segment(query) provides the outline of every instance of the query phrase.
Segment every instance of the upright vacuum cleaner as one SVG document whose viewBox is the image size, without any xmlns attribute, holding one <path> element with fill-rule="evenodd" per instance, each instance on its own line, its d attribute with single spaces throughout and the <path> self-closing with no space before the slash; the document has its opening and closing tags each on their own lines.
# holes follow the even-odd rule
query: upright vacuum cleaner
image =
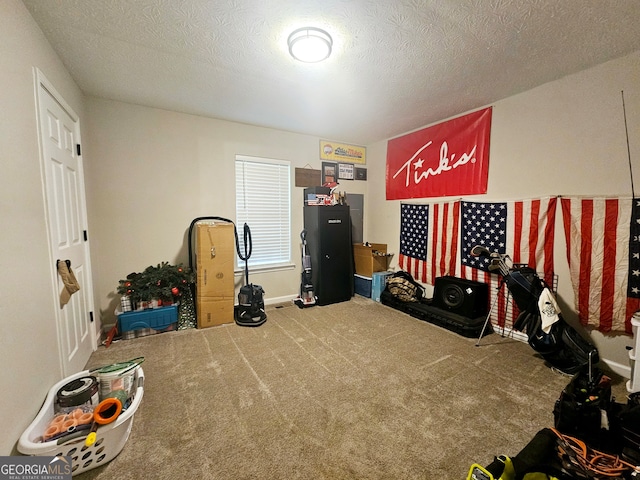
<svg viewBox="0 0 640 480">
<path fill-rule="evenodd" d="M 239 256 L 245 263 L 245 285 L 240 288 L 237 304 L 234 311 L 236 324 L 242 326 L 259 326 L 265 323 L 267 319 L 264 307 L 264 289 L 259 285 L 249 284 L 248 261 L 251 255 L 252 245 L 251 235 L 249 227 L 245 222 L 243 232 L 244 256 L 241 252 L 237 232 L 236 233 L 236 248 Z"/>
<path fill-rule="evenodd" d="M 307 254 L 306 230 L 301 231 L 302 249 L 302 268 L 303 266 L 300 290 L 300 295 L 293 302 L 300 308 L 304 308 L 313 306 L 316 304 L 317 298 L 314 293 L 314 289 L 312 281 L 311 257 Z"/>
</svg>

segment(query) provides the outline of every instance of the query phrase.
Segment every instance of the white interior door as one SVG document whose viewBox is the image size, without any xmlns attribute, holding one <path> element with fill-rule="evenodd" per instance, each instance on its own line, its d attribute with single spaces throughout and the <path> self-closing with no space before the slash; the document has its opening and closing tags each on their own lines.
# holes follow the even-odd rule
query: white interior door
<svg viewBox="0 0 640 480">
<path fill-rule="evenodd" d="M 93 325 L 93 301 L 83 174 L 80 141 L 80 129 L 78 117 L 41 73 L 36 69 L 35 74 L 37 86 L 36 91 L 42 167 L 45 190 L 45 197 L 51 256 L 52 275 L 60 357 L 63 373 L 66 377 L 82 370 L 97 344 L 95 329 Z M 56 262 L 58 260 L 68 260 L 80 286 L 80 290 L 73 294 L 69 302 L 61 308 L 59 298 L 64 284 L 57 271 Z"/>
</svg>

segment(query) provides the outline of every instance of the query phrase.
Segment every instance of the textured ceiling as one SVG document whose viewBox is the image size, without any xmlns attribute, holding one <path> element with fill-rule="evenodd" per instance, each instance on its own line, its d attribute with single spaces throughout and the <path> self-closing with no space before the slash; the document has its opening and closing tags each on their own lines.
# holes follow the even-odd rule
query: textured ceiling
<svg viewBox="0 0 640 480">
<path fill-rule="evenodd" d="M 566 75 L 640 49 L 640 2 L 636 0 L 24 0 L 25 4 L 81 89 L 87 94 L 137 104 L 313 135 L 326 139 L 366 145 L 496 101 Z M 335 41 L 332 57 L 320 64 L 302 64 L 289 57 L 286 41 L 289 32 L 301 26 L 316 26 L 329 31 Z"/>
</svg>

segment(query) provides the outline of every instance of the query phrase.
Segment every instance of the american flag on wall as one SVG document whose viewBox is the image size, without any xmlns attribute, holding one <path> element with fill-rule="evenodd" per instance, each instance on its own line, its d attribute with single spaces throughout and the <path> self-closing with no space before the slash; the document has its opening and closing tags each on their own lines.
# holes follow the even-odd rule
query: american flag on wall
<svg viewBox="0 0 640 480">
<path fill-rule="evenodd" d="M 498 291 L 501 279 L 499 275 L 489 273 L 487 259 L 470 256 L 470 251 L 476 245 L 483 245 L 492 252 L 509 255 L 513 263 L 526 264 L 544 274 L 544 279 L 552 285 L 554 271 L 553 252 L 555 217 L 557 197 L 495 203 L 462 202 L 461 213 L 461 277 L 490 284 L 490 304 L 497 303 L 492 313 L 492 323 L 502 326 L 513 326 L 517 312 L 508 306 L 505 286 L 502 293 Z"/>
<path fill-rule="evenodd" d="M 399 259 L 399 266 L 411 274 L 418 281 L 433 285 L 436 277 L 448 275 L 455 275 L 458 249 L 459 220 L 460 216 L 460 201 L 419 205 L 415 204 L 401 204 L 400 252 Z"/>
<path fill-rule="evenodd" d="M 574 291 L 575 307 L 582 324 L 596 327 L 599 331 L 606 332 L 610 331 L 632 333 L 631 318 L 640 307 L 640 199 L 624 198 L 590 198 L 569 197 L 561 199 L 568 260 L 571 278 Z"/>
</svg>

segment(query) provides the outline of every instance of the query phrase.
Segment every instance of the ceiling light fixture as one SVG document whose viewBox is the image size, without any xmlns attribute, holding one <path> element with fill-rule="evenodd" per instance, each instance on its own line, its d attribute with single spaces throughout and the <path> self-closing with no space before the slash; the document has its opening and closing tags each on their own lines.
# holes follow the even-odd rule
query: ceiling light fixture
<svg viewBox="0 0 640 480">
<path fill-rule="evenodd" d="M 306 63 L 316 63 L 324 60 L 330 56 L 332 49 L 333 41 L 331 36 L 325 31 L 321 29 L 313 27 L 303 27 L 292 32 L 288 38 L 288 42 L 289 51 L 293 58 Z"/>
</svg>

